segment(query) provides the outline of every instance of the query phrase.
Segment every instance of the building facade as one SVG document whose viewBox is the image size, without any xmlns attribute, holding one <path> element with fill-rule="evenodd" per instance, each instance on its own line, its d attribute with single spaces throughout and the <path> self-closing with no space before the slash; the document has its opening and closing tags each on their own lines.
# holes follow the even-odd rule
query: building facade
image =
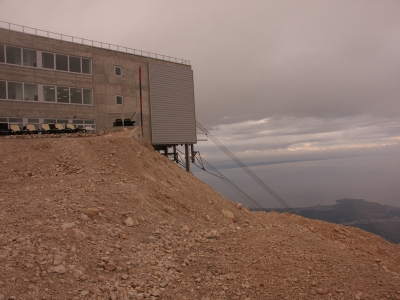
<svg viewBox="0 0 400 300">
<path fill-rule="evenodd" d="M 135 125 L 140 127 L 138 135 L 143 141 L 149 141 L 154 145 L 192 144 L 197 143 L 194 95 L 193 74 L 190 64 L 186 61 L 174 62 L 163 59 L 128 53 L 128 48 L 121 47 L 105 49 L 103 44 L 99 47 L 95 45 L 86 45 L 82 39 L 67 41 L 62 38 L 52 38 L 36 34 L 36 29 L 33 34 L 0 27 L 0 123 L 4 125 L 16 123 L 21 125 L 47 123 L 72 123 L 80 127 L 91 127 L 97 131 L 114 130 L 113 124 L 116 119 L 130 119 L 135 121 Z"/>
</svg>

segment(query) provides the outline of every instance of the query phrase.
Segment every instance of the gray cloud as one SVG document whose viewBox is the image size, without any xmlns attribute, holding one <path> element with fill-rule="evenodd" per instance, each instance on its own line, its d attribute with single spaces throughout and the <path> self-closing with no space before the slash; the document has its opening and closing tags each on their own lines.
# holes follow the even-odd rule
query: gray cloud
<svg viewBox="0 0 400 300">
<path fill-rule="evenodd" d="M 363 115 L 358 116 L 335 118 L 290 118 L 278 117 L 232 124 L 224 124 L 213 127 L 211 131 L 222 143 L 232 150 L 239 154 L 249 152 L 254 154 L 259 153 L 267 153 L 272 150 L 279 150 L 283 151 L 294 150 L 314 150 L 351 149 L 355 147 L 374 147 L 392 144 L 397 144 L 400 140 L 400 120 L 386 119 Z M 213 148 L 212 143 L 208 142 L 203 142 L 198 146 L 207 153 L 207 150 Z M 214 153 L 211 149 L 209 153 Z"/>
</svg>

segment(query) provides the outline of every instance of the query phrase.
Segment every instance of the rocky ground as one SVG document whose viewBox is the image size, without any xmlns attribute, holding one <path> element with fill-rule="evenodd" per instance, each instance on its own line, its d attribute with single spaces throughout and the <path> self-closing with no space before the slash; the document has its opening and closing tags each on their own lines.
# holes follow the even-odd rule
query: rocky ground
<svg viewBox="0 0 400 300">
<path fill-rule="evenodd" d="M 389 243 L 377 236 L 358 229 L 303 218 L 295 215 L 259 212 L 250 213 L 247 209 L 226 199 L 145 144 L 129 137 L 130 131 L 94 136 L 45 137 L 24 139 L 0 138 L 0 299 L 253 299 L 400 299 L 400 246 Z"/>
</svg>

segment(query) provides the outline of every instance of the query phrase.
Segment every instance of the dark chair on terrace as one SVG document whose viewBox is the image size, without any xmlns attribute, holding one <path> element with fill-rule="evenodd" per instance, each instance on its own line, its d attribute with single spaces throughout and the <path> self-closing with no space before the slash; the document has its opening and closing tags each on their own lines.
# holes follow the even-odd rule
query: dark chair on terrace
<svg viewBox="0 0 400 300">
<path fill-rule="evenodd" d="M 115 119 L 115 122 L 113 124 L 114 127 L 119 126 L 123 126 L 123 124 L 122 119 Z"/>
<path fill-rule="evenodd" d="M 40 129 L 37 129 L 35 125 L 33 124 L 27 124 L 25 127 L 28 132 L 32 134 L 45 133 L 45 131 Z"/>
<path fill-rule="evenodd" d="M 55 129 L 57 129 L 61 132 L 59 133 L 73 133 L 73 130 L 68 128 L 64 128 L 63 124 L 61 123 L 56 123 L 55 125 Z"/>
<path fill-rule="evenodd" d="M 0 123 L 0 135 L 6 135 L 10 134 L 10 131 L 8 127 L 8 123 Z"/>
<path fill-rule="evenodd" d="M 86 133 L 86 129 L 77 127 L 75 127 L 75 125 L 71 123 L 67 123 L 66 125 L 66 129 L 72 130 L 71 131 L 72 133 L 83 132 L 81 133 Z"/>
<path fill-rule="evenodd" d="M 7 130 L 3 130 L 1 127 L 0 129 L 0 136 L 4 135 L 8 135 L 11 133 Z"/>
<path fill-rule="evenodd" d="M 56 134 L 61 132 L 57 129 L 53 128 L 50 127 L 50 124 L 45 123 L 41 123 L 43 124 L 40 124 L 41 128 L 44 132 L 44 133 L 49 134 L 55 133 Z"/>
<path fill-rule="evenodd" d="M 135 121 L 133 121 L 130 119 L 124 119 L 123 125 L 126 126 L 134 126 Z"/>
<path fill-rule="evenodd" d="M 23 134 L 27 134 L 30 132 L 28 131 L 20 128 L 19 124 L 10 124 L 9 127 L 12 135 L 13 134 L 19 135 Z"/>
</svg>

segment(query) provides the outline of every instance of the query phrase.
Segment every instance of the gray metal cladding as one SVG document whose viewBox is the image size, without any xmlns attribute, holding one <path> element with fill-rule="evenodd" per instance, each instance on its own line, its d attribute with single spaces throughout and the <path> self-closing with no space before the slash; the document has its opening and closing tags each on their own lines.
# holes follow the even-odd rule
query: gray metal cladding
<svg viewBox="0 0 400 300">
<path fill-rule="evenodd" d="M 187 143 L 192 144 L 197 142 L 194 94 L 193 73 L 191 69 L 162 64 L 153 63 L 149 63 L 150 108 L 150 112 L 152 139 L 152 144 L 182 144 Z"/>
</svg>

